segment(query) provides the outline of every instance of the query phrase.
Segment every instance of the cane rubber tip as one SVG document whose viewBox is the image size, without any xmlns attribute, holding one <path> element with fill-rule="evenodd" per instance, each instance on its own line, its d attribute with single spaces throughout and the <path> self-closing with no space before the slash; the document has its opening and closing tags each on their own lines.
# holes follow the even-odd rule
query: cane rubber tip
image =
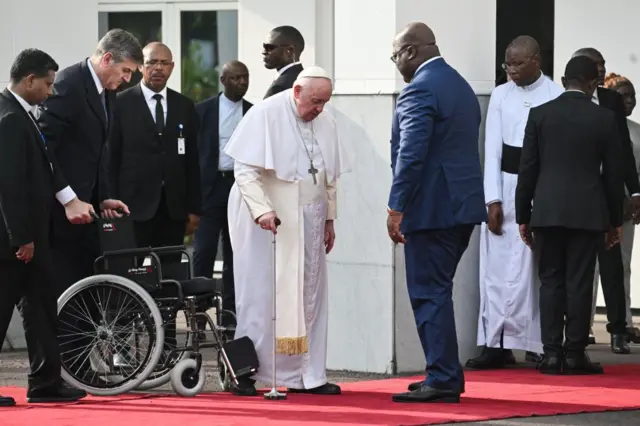
<svg viewBox="0 0 640 426">
<path fill-rule="evenodd" d="M 269 392 L 265 394 L 264 395 L 264 399 L 269 400 L 285 400 L 287 399 L 287 395 L 283 393 L 277 392 Z"/>
</svg>

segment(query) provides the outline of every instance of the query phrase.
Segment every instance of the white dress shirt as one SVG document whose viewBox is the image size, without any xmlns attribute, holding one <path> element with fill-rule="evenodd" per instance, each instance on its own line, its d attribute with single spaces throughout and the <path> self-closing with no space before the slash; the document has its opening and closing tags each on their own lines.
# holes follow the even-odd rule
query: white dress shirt
<svg viewBox="0 0 640 426">
<path fill-rule="evenodd" d="M 224 152 L 225 147 L 237 126 L 243 118 L 243 101 L 234 102 L 229 99 L 222 93 L 219 98 L 219 159 L 218 170 L 223 171 L 234 171 L 234 160 Z"/>
<path fill-rule="evenodd" d="M 140 84 L 143 95 L 146 101 L 155 123 L 156 119 L 156 105 L 157 101 L 153 97 L 158 94 L 162 96 L 161 101 L 160 101 L 163 108 L 164 116 L 164 123 L 166 123 L 167 115 L 168 111 L 167 94 L 167 87 L 163 88 L 160 92 L 155 92 L 149 88 L 141 81 Z"/>
<path fill-rule="evenodd" d="M 11 90 L 12 89 L 7 88 L 12 95 L 17 99 L 20 104 L 25 110 L 29 115 L 39 134 L 42 136 L 42 134 L 39 127 L 35 121 L 34 122 L 32 114 L 34 114 L 36 107 L 29 104 L 21 97 Z M 56 193 L 56 198 L 60 203 L 64 205 L 68 203 L 77 197 L 75 193 L 69 185 L 61 190 Z M 45 142 L 43 136 L 43 144 Z"/>
<path fill-rule="evenodd" d="M 92 76 L 94 83 L 95 83 L 98 94 L 102 96 L 103 93 L 105 89 L 96 73 L 90 60 L 88 58 L 87 63 L 88 67 Z"/>
</svg>

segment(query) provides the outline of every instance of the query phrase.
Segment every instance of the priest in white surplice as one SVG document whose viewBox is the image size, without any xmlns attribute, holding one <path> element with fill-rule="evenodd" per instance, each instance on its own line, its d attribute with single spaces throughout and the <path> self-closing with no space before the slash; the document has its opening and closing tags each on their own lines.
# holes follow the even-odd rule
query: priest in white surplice
<svg viewBox="0 0 640 426">
<path fill-rule="evenodd" d="M 259 372 L 251 379 L 245 379 L 232 388 L 233 393 L 245 396 L 256 395 L 255 381 L 271 384 L 273 339 L 272 328 L 273 232 L 277 233 L 276 256 L 277 292 L 276 351 L 277 385 L 289 387 L 289 391 L 322 394 L 340 394 L 340 387 L 327 382 L 326 368 L 328 314 L 328 293 L 326 255 L 333 247 L 335 236 L 333 221 L 336 217 L 336 183 L 341 174 L 347 172 L 346 159 L 341 150 L 339 126 L 331 109 L 323 110 L 332 93 L 332 83 L 326 71 L 318 67 L 312 67 L 301 72 L 293 88 L 275 95 L 255 105 L 245 116 L 236 129 L 225 150 L 235 161 L 234 171 L 236 182 L 231 191 L 228 204 L 229 231 L 233 250 L 237 317 L 236 338 L 247 336 L 254 342 L 260 363 Z M 282 223 L 276 228 L 276 216 Z"/>
<path fill-rule="evenodd" d="M 483 352 L 479 357 L 468 360 L 466 367 L 477 369 L 492 369 L 515 363 L 512 349 L 526 350 L 529 361 L 536 361 L 542 352 L 539 311 L 539 282 L 534 254 L 522 241 L 515 218 L 515 194 L 520 156 L 529 110 L 553 99 L 564 92 L 561 87 L 542 74 L 540 67 L 540 50 L 536 40 L 527 36 L 521 36 L 512 41 L 506 51 L 504 67 L 510 77 L 510 81 L 495 88 L 491 95 L 487 116 L 485 138 L 485 195 L 490 219 L 481 229 L 480 268 L 480 306 L 477 341 L 479 346 L 483 346 Z"/>
</svg>

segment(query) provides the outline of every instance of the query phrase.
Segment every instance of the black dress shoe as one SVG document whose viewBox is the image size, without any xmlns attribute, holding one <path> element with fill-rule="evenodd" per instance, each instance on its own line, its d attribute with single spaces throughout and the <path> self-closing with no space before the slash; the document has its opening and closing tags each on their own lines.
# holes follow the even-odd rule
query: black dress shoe
<svg viewBox="0 0 640 426">
<path fill-rule="evenodd" d="M 14 406 L 16 405 L 15 401 L 12 397 L 8 397 L 0 396 L 0 407 L 7 407 Z"/>
<path fill-rule="evenodd" d="M 563 373 L 563 365 L 562 358 L 554 354 L 548 354 L 543 356 L 536 368 L 540 373 L 550 375 L 559 375 Z"/>
<path fill-rule="evenodd" d="M 42 388 L 30 389 L 27 392 L 27 402 L 32 403 L 49 403 L 72 402 L 85 398 L 87 395 L 85 391 L 71 387 L 63 383 L 56 386 Z"/>
<path fill-rule="evenodd" d="M 257 396 L 258 394 L 257 390 L 255 386 L 255 380 L 243 378 L 238 380 L 238 385 L 232 382 L 230 387 L 231 393 L 237 396 Z"/>
<path fill-rule="evenodd" d="M 611 334 L 611 351 L 616 354 L 631 354 L 630 348 L 627 342 L 627 335 L 623 334 Z"/>
<path fill-rule="evenodd" d="M 589 336 L 588 344 L 591 345 L 595 345 L 596 343 L 595 336 L 591 334 Z"/>
<path fill-rule="evenodd" d="M 409 392 L 412 392 L 417 390 L 421 388 L 426 383 L 423 381 L 416 381 L 418 382 L 413 382 L 409 384 L 408 388 L 407 388 Z M 463 375 L 462 385 L 461 383 L 460 395 L 465 393 L 465 380 Z"/>
<path fill-rule="evenodd" d="M 456 392 L 448 390 L 443 390 L 435 389 L 425 385 L 423 385 L 418 389 L 410 392 L 395 394 L 391 397 L 394 402 L 419 403 L 460 403 L 460 394 Z"/>
<path fill-rule="evenodd" d="M 338 385 L 330 383 L 325 384 L 315 388 L 307 389 L 297 389 L 289 388 L 287 392 L 294 393 L 299 393 L 319 395 L 337 395 L 341 394 L 341 389 Z"/>
<path fill-rule="evenodd" d="M 511 365 L 515 364 L 515 358 L 512 351 L 499 348 L 489 348 L 485 347 L 482 351 L 481 355 L 475 358 L 469 359 L 465 365 L 467 368 L 484 370 L 489 369 L 498 369 L 503 368 L 507 365 Z"/>
<path fill-rule="evenodd" d="M 600 363 L 596 363 L 591 361 L 585 351 L 585 353 L 579 354 L 568 354 L 564 362 L 563 369 L 563 373 L 569 375 L 588 375 L 603 374 L 604 371 Z"/>
</svg>

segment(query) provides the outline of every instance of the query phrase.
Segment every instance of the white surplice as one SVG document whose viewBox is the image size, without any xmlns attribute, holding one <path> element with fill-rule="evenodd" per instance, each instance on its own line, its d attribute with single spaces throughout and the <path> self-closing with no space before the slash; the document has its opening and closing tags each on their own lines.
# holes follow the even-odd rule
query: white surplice
<svg viewBox="0 0 640 426">
<path fill-rule="evenodd" d="M 271 383 L 272 356 L 274 345 L 271 316 L 273 299 L 273 268 L 275 262 L 278 287 L 284 283 L 301 280 L 303 289 L 300 299 L 291 302 L 300 306 L 278 307 L 278 318 L 300 309 L 303 323 L 299 325 L 308 342 L 308 350 L 296 355 L 276 354 L 277 385 L 291 388 L 310 389 L 326 384 L 326 366 L 328 314 L 328 293 L 327 270 L 324 240 L 325 222 L 336 218 L 336 182 L 340 174 L 348 171 L 345 158 L 341 157 L 332 114 L 324 113 L 310 123 L 305 123 L 295 116 L 291 89 L 262 101 L 250 110 L 234 133 L 225 152 L 235 159 L 235 184 L 230 192 L 228 212 L 230 236 L 234 257 L 234 274 L 237 318 L 236 339 L 247 335 L 255 345 L 260 364 L 259 372 L 252 378 L 264 383 Z M 274 210 L 282 221 L 276 240 L 276 259 L 274 263 L 273 234 L 260 228 L 255 221 L 261 214 Z M 317 185 L 309 172 L 310 164 L 309 155 L 317 172 Z M 296 317 L 288 317 L 293 323 Z"/>
<path fill-rule="evenodd" d="M 529 110 L 556 98 L 564 92 L 561 87 L 542 74 L 541 77 L 529 86 L 519 87 L 511 81 L 495 88 L 490 99 L 486 121 L 484 186 L 487 205 L 501 201 L 504 217 L 501 236 L 490 233 L 485 223 L 481 228 L 480 263 L 480 306 L 477 341 L 478 345 L 496 348 L 500 347 L 502 337 L 504 349 L 519 349 L 542 354 L 539 307 L 539 284 L 535 255 L 521 239 L 515 217 L 515 194 L 518 176 L 501 171 L 502 144 L 522 148 Z"/>
</svg>

